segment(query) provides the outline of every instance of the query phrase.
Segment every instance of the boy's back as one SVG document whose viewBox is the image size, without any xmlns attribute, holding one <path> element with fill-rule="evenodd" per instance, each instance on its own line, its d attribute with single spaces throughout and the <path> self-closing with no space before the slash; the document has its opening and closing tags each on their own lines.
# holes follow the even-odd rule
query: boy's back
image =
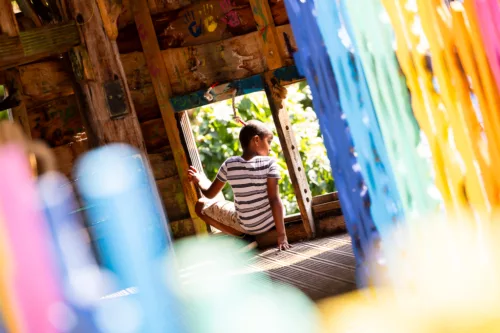
<svg viewBox="0 0 500 333">
<path fill-rule="evenodd" d="M 247 161 L 239 156 L 235 156 L 226 160 L 222 165 L 217 175 L 217 179 L 224 183 L 228 181 L 233 190 L 235 201 L 235 207 L 242 227 L 251 234 L 258 234 L 266 231 L 270 229 L 274 226 L 274 221 L 267 190 L 267 178 L 280 178 L 278 166 L 274 158 L 267 156 L 256 156 Z"/>
<path fill-rule="evenodd" d="M 264 124 L 258 121 L 253 120 L 246 123 L 240 132 L 239 139 L 243 152 L 242 156 L 231 157 L 223 163 L 216 178 L 212 183 L 191 166 L 188 175 L 198 186 L 205 197 L 199 200 L 196 205 L 196 212 L 207 223 L 230 235 L 240 236 L 244 234 L 256 235 L 267 231 L 276 226 L 278 248 L 285 250 L 291 247 L 288 243 L 284 222 L 284 208 L 279 193 L 279 169 L 275 159 L 269 157 L 274 134 Z M 235 203 L 224 200 L 205 200 L 212 199 L 222 190 L 226 182 L 229 182 L 234 191 Z"/>
</svg>

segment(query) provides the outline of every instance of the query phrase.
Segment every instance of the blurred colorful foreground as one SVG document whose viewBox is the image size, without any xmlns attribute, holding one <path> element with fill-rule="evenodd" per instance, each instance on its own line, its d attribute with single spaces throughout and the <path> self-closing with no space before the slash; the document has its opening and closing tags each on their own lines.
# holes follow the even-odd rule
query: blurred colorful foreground
<svg viewBox="0 0 500 333">
<path fill-rule="evenodd" d="M 377 265 L 384 268 L 385 288 L 365 290 L 335 299 L 324 300 L 317 307 L 297 289 L 275 285 L 264 273 L 248 274 L 244 266 L 255 253 L 238 251 L 242 246 L 228 238 L 203 237 L 179 241 L 173 249 L 168 238 L 168 231 L 151 233 L 151 221 L 162 220 L 163 213 L 148 198 L 154 197 L 146 167 L 135 150 L 125 145 L 112 145 L 94 150 L 82 158 L 77 167 L 77 185 L 83 201 L 91 208 L 86 210 L 88 220 L 106 225 L 106 245 L 96 251 L 103 264 L 99 267 L 88 242 L 70 183 L 57 172 L 48 172 L 35 179 L 25 152 L 19 145 L 5 145 L 0 148 L 0 163 L 3 167 L 0 176 L 0 254 L 2 271 L 0 289 L 1 309 L 4 331 L 10 332 L 270 332 L 432 332 L 452 330 L 456 332 L 487 332 L 500 331 L 500 291 L 498 286 L 500 262 L 499 230 L 491 228 L 473 229 L 469 221 L 447 221 L 443 218 L 394 230 L 385 245 L 393 255 Z M 128 287 L 136 287 L 138 292 L 129 296 L 109 298 L 104 296 Z"/>
</svg>

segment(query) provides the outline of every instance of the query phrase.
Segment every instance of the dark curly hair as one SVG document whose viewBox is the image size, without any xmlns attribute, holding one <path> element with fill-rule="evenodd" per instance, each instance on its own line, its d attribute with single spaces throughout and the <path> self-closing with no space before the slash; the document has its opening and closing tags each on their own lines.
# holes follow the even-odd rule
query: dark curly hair
<svg viewBox="0 0 500 333">
<path fill-rule="evenodd" d="M 263 123 L 259 121 L 255 120 L 249 120 L 246 124 L 241 130 L 239 136 L 240 143 L 242 147 L 243 151 L 246 151 L 253 137 L 257 135 L 262 139 L 267 135 L 271 135 L 273 134 L 269 128 Z"/>
</svg>

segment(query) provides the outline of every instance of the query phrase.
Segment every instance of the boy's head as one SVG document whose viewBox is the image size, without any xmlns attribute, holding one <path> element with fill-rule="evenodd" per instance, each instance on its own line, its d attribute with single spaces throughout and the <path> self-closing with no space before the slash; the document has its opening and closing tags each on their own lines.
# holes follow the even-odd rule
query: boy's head
<svg viewBox="0 0 500 333">
<path fill-rule="evenodd" d="M 270 149 L 271 143 L 273 139 L 273 134 L 269 128 L 261 122 L 256 120 L 251 120 L 241 129 L 239 137 L 240 142 L 244 153 L 254 153 L 261 156 L 268 156 L 270 153 Z"/>
</svg>

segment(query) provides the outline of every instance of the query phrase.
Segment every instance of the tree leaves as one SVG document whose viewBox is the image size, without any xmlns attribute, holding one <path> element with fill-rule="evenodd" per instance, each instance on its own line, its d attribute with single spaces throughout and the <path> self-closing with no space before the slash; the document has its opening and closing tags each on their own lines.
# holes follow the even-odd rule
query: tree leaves
<svg viewBox="0 0 500 333">
<path fill-rule="evenodd" d="M 286 103 L 295 135 L 299 144 L 302 159 L 308 178 L 311 191 L 314 196 L 334 191 L 335 187 L 330 165 L 319 129 L 319 125 L 315 114 L 312 108 L 312 96 L 308 85 L 304 81 L 287 87 L 288 93 Z M 232 120 L 233 112 L 230 100 L 195 109 L 191 116 L 192 126 L 205 172 L 209 179 L 214 179 L 220 166 L 228 157 L 242 154 L 238 138 L 241 127 Z M 239 115 L 246 121 L 254 119 L 264 122 L 276 133 L 270 109 L 264 91 L 235 98 Z M 295 196 L 278 138 L 276 136 L 272 148 L 272 155 L 278 159 L 282 178 L 279 183 L 281 195 L 287 215 L 298 212 Z M 227 200 L 235 199 L 229 185 L 222 190 Z"/>
</svg>

